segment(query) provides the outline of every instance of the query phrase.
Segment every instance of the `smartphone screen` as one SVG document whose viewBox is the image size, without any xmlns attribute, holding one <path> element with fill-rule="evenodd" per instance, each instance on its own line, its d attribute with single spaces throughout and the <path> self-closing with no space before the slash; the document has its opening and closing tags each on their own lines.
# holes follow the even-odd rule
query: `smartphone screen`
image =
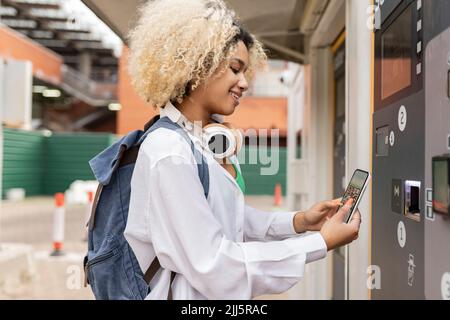
<svg viewBox="0 0 450 320">
<path fill-rule="evenodd" d="M 353 175 L 347 188 L 342 199 L 342 203 L 339 209 L 351 198 L 353 198 L 353 203 L 351 209 L 348 214 L 345 218 L 346 223 L 348 223 L 357 204 L 367 180 L 369 177 L 369 173 L 361 170 L 356 170 Z"/>
</svg>

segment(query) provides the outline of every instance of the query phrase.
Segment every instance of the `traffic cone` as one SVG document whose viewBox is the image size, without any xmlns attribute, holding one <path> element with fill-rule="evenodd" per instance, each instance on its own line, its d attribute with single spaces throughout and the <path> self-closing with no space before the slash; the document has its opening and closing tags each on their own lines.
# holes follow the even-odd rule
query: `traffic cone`
<svg viewBox="0 0 450 320">
<path fill-rule="evenodd" d="M 88 228 L 89 230 L 88 223 L 90 219 L 94 198 L 94 192 L 90 191 L 87 192 L 88 196 L 88 202 L 86 208 L 86 213 L 85 217 L 84 230 L 83 241 L 85 241 L 85 243 L 88 239 Z"/>
<path fill-rule="evenodd" d="M 54 215 L 53 234 L 53 251 L 50 256 L 61 256 L 65 254 L 62 251 L 63 244 L 64 238 L 65 220 L 64 193 L 56 193 L 55 196 L 55 204 L 56 206 Z"/>
<path fill-rule="evenodd" d="M 280 183 L 277 183 L 275 187 L 274 196 L 274 203 L 275 207 L 280 207 L 282 204 L 282 188 Z"/>
</svg>

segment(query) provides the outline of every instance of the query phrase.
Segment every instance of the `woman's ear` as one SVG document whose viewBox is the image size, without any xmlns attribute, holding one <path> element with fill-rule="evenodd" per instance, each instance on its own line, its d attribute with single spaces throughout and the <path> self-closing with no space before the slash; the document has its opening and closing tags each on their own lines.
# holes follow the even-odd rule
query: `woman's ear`
<svg viewBox="0 0 450 320">
<path fill-rule="evenodd" d="M 184 97 L 188 97 L 191 93 L 191 90 L 192 82 L 190 81 L 186 84 L 185 89 Z"/>
</svg>

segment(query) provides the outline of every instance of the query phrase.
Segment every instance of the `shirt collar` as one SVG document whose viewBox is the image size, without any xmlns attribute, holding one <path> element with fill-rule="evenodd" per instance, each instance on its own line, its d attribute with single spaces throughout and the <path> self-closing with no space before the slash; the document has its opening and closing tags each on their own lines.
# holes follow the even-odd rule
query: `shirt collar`
<svg viewBox="0 0 450 320">
<path fill-rule="evenodd" d="M 177 123 L 180 121 L 182 114 L 171 102 L 168 102 L 165 106 L 165 107 L 160 109 L 160 118 L 167 117 L 172 121 L 175 123 Z"/>
<path fill-rule="evenodd" d="M 178 124 L 182 128 L 186 131 L 194 138 L 193 143 L 202 145 L 203 129 L 201 126 L 195 125 L 190 121 L 169 101 L 165 106 L 165 107 L 160 109 L 160 118 L 167 117 L 173 122 Z"/>
</svg>

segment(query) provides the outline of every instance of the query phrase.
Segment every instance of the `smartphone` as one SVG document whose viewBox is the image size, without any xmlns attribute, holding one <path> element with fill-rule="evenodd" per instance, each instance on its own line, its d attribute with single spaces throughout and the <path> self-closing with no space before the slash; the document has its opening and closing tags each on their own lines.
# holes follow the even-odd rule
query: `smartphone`
<svg viewBox="0 0 450 320">
<path fill-rule="evenodd" d="M 351 208 L 345 219 L 345 222 L 348 223 L 351 219 L 355 210 L 356 210 L 365 190 L 371 178 L 369 172 L 358 169 L 356 169 L 352 177 L 342 198 L 342 201 L 339 209 L 351 198 L 353 198 L 353 203 Z"/>
</svg>

